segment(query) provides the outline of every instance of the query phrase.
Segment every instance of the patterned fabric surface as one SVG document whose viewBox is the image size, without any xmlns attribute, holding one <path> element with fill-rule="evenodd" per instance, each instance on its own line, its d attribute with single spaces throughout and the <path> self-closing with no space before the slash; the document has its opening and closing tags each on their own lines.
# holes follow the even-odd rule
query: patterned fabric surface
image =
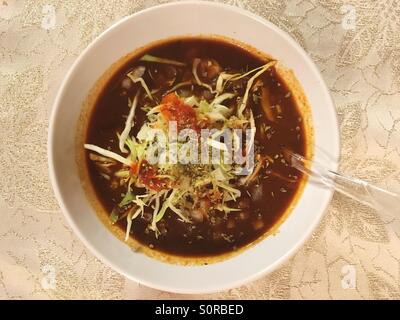
<svg viewBox="0 0 400 320">
<path fill-rule="evenodd" d="M 274 272 L 257 281 L 235 289 L 211 295 L 186 296 L 157 291 L 127 280 L 97 260 L 80 242 L 66 223 L 55 200 L 48 178 L 46 154 L 47 129 L 49 116 L 57 89 L 70 66 L 84 48 L 100 33 L 116 21 L 137 11 L 167 1 L 145 0 L 84 1 L 80 0 L 0 0 L 0 216 L 0 299 L 48 299 L 102 299 L 213 298 L 256 299 L 367 299 L 400 299 L 400 233 L 393 227 L 394 221 L 382 218 L 378 213 L 339 195 L 335 196 L 322 222 L 308 242 L 288 261 Z M 342 144 L 341 170 L 395 191 L 400 189 L 400 2 L 395 0 L 262 0 L 231 0 L 224 2 L 247 9 L 269 20 L 288 32 L 308 52 L 319 68 L 331 92 L 339 115 Z"/>
</svg>

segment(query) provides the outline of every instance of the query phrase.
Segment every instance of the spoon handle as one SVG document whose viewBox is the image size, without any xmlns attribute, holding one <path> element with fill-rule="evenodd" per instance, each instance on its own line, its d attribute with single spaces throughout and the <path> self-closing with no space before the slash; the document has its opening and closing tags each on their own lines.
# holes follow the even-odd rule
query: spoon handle
<svg viewBox="0 0 400 320">
<path fill-rule="evenodd" d="M 296 153 L 291 152 L 291 164 L 300 171 L 312 177 L 316 178 L 324 184 L 345 195 L 353 199 L 371 207 L 379 211 L 383 211 L 395 217 L 400 218 L 400 194 L 383 189 L 358 178 L 345 175 L 328 169 L 319 163 L 308 160 Z"/>
</svg>

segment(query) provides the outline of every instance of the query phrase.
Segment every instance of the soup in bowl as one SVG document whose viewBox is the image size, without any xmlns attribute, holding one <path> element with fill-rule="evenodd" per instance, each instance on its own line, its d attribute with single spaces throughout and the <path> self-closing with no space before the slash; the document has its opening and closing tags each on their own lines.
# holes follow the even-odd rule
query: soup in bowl
<svg viewBox="0 0 400 320">
<path fill-rule="evenodd" d="M 287 149 L 311 158 L 313 133 L 307 101 L 295 77 L 277 60 L 235 40 L 211 35 L 203 35 L 162 40 L 129 54 L 111 67 L 94 87 L 85 106 L 77 137 L 77 160 L 88 194 L 100 216 L 108 216 L 106 224 L 119 237 L 124 230 L 124 240 L 135 249 L 170 262 L 191 263 L 209 263 L 233 254 L 273 232 L 289 213 L 304 184 L 305 177 L 290 165 L 290 159 L 284 156 Z"/>
</svg>

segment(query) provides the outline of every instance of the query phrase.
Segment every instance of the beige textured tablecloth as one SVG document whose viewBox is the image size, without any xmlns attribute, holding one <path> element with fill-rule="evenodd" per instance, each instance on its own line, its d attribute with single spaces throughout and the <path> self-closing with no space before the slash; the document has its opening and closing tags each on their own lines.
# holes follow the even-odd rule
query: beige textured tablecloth
<svg viewBox="0 0 400 320">
<path fill-rule="evenodd" d="M 51 298 L 57 299 L 88 298 L 118 299 L 127 298 L 182 298 L 295 299 L 400 298 L 400 241 L 389 220 L 380 219 L 378 213 L 336 194 L 324 219 L 312 237 L 292 258 L 272 274 L 245 286 L 213 295 L 185 296 L 156 291 L 127 280 L 98 261 L 83 245 L 71 231 L 57 205 L 48 179 L 46 155 L 47 128 L 49 115 L 56 92 L 66 72 L 82 50 L 100 33 L 120 18 L 163 1 L 127 0 L 104 1 L 52 0 L 0 0 L 0 298 L 10 299 Z M 317 64 L 331 92 L 339 115 L 342 141 L 342 170 L 391 189 L 400 190 L 400 0 L 370 0 L 302 0 L 282 1 L 232 0 L 227 2 L 259 14 L 288 32 L 303 46 Z"/>
</svg>

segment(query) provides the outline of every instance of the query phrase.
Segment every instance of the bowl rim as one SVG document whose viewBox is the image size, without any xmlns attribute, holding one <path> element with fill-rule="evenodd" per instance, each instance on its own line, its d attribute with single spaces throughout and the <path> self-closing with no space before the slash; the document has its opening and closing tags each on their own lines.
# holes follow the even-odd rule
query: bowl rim
<svg viewBox="0 0 400 320">
<path fill-rule="evenodd" d="M 70 67 L 58 89 L 53 105 L 49 119 L 49 123 L 47 139 L 47 156 L 49 176 L 55 197 L 62 212 L 70 227 L 87 248 L 102 262 L 128 279 L 152 288 L 164 291 L 185 294 L 199 294 L 219 292 L 225 290 L 231 289 L 260 278 L 278 268 L 281 264 L 289 259 L 308 239 L 319 224 L 327 209 L 332 199 L 334 191 L 330 188 L 327 190 L 329 194 L 324 203 L 320 203 L 322 208 L 311 224 L 302 233 L 302 237 L 288 250 L 283 255 L 268 266 L 256 273 L 247 277 L 225 285 L 216 287 L 211 284 L 202 288 L 183 289 L 179 287 L 167 287 L 163 285 L 137 278 L 126 272 L 116 264 L 112 262 L 95 247 L 86 237 L 74 221 L 64 202 L 55 172 L 54 155 L 54 147 L 55 119 L 61 107 L 64 94 L 74 72 L 83 59 L 85 55 L 95 47 L 98 41 L 106 35 L 111 30 L 131 19 L 149 12 L 158 10 L 165 7 L 199 5 L 220 8 L 233 11 L 263 24 L 275 31 L 286 41 L 295 48 L 298 53 L 305 59 L 320 82 L 325 95 L 334 109 L 334 104 L 329 90 L 319 70 L 313 61 L 306 52 L 288 33 L 269 21 L 245 9 L 228 4 L 196 0 L 190 0 L 188 1 L 175 1 L 150 7 L 136 12 L 120 19 L 107 28 L 100 34 L 92 40 L 88 46 L 82 51 Z M 337 170 L 340 160 L 340 147 L 341 143 L 337 112 L 334 112 L 332 118 L 333 126 L 338 129 L 332 132 L 337 144 L 337 148 L 332 152 L 337 158 L 332 164 L 332 169 Z"/>
</svg>

